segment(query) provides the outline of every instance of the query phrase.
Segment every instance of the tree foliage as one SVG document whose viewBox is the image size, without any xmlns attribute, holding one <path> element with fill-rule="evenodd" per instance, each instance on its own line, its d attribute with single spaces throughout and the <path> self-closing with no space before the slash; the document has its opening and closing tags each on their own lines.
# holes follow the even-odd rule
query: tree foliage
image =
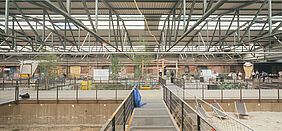
<svg viewBox="0 0 282 131">
<path fill-rule="evenodd" d="M 54 78 L 58 75 L 57 72 L 57 63 L 58 57 L 56 55 L 50 54 L 51 55 L 47 54 L 49 55 L 41 55 L 39 58 L 40 63 L 39 63 L 38 67 L 40 71 L 40 76 L 43 72 L 45 77 L 45 78 L 50 79 L 50 78 Z"/>
<path fill-rule="evenodd" d="M 143 79 L 142 72 L 142 61 L 144 65 L 144 67 L 145 67 L 151 63 L 154 59 L 154 55 L 153 54 L 151 55 L 142 55 L 134 54 L 130 57 L 132 57 L 132 60 L 135 65 L 136 69 L 135 67 L 134 75 L 136 79 Z M 145 48 L 143 49 L 140 48 L 139 50 L 144 50 L 146 51 L 144 52 L 149 51 L 148 46 L 146 46 L 146 41 L 144 40 L 140 41 L 139 41 L 138 45 L 140 45 L 140 46 Z M 145 73 L 145 71 L 143 75 L 147 74 Z"/>
<path fill-rule="evenodd" d="M 117 55 L 112 55 L 110 61 L 111 59 L 111 66 L 110 67 L 111 71 L 111 75 L 112 79 L 117 79 L 119 75 L 120 72 L 122 71 L 123 65 L 120 63 L 119 58 Z"/>
</svg>

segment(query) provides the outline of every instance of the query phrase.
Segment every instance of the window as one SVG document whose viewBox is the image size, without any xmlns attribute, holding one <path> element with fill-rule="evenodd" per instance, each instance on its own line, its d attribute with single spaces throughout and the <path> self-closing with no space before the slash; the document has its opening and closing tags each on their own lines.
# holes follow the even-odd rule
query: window
<svg viewBox="0 0 282 131">
<path fill-rule="evenodd" d="M 236 72 L 236 66 L 230 66 L 230 72 Z"/>
</svg>

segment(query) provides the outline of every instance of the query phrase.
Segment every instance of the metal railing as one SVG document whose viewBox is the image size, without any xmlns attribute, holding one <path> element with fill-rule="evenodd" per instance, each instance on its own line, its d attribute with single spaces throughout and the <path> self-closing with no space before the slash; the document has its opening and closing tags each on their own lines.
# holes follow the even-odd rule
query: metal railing
<svg viewBox="0 0 282 131">
<path fill-rule="evenodd" d="M 258 88 L 256 89 L 252 89 L 245 87 L 244 89 L 241 85 L 243 84 L 238 84 L 238 88 L 234 89 L 225 89 L 221 88 L 217 89 L 208 89 L 208 84 L 198 83 L 185 83 L 185 81 L 181 79 L 176 79 L 174 83 L 178 87 L 183 89 L 182 95 L 184 99 L 188 99 L 192 98 L 193 100 L 193 97 L 185 96 L 185 90 L 189 89 L 189 91 L 195 93 L 194 95 L 198 95 L 197 96 L 202 98 L 203 99 L 219 99 L 222 101 L 225 99 L 238 99 L 241 101 L 245 99 L 256 99 L 260 102 L 264 99 L 276 99 L 279 103 L 281 94 L 280 90 L 281 86 L 278 84 L 272 84 L 277 88 L 269 89 Z M 189 88 L 189 86 L 195 86 L 198 88 Z M 227 83 L 220 83 L 223 84 L 229 84 Z"/>
<path fill-rule="evenodd" d="M 211 110 L 215 110 L 225 115 L 227 119 L 226 120 L 222 119 L 212 119 L 212 122 L 210 122 L 216 126 L 218 130 L 227 130 L 232 131 L 230 130 L 238 131 L 236 130 L 245 131 L 255 131 L 252 128 L 240 121 L 234 118 L 228 114 L 224 112 L 221 111 L 221 110 L 214 107 L 210 104 L 202 99 L 195 96 L 195 95 L 188 93 L 190 96 L 194 98 L 195 102 L 194 104 L 197 105 L 199 101 L 204 104 L 208 106 L 205 106 L 211 109 Z M 164 87 L 164 98 L 165 102 L 167 100 L 169 104 L 169 109 L 173 110 L 171 112 L 177 112 L 177 103 L 179 106 L 179 102 L 177 101 L 183 101 L 183 99 L 181 100 L 177 100 L 181 98 L 179 97 L 172 92 L 174 91 L 172 91 L 165 86 Z M 184 92 L 183 96 L 185 93 L 184 89 L 181 90 Z M 189 107 L 193 109 L 190 105 Z M 182 89 L 180 88 L 179 88 L 180 90 Z M 169 94 L 169 95 L 167 94 L 168 92 Z M 177 113 L 173 113 L 175 114 Z M 197 118 L 196 120 L 198 120 Z M 179 121 L 178 119 L 177 121 Z M 168 97 L 170 98 L 167 98 Z"/>
<path fill-rule="evenodd" d="M 174 118 L 176 122 L 181 129 L 183 131 L 187 131 L 192 130 L 190 131 L 199 130 L 197 131 L 203 130 L 216 131 L 217 129 L 216 127 L 206 120 L 195 110 L 188 104 L 182 99 L 178 96 L 176 95 L 169 89 L 164 85 L 163 86 L 163 90 L 164 96 L 163 94 L 163 99 L 167 106 L 170 112 Z"/>
<path fill-rule="evenodd" d="M 166 85 L 166 80 L 161 77 L 159 77 L 159 84 L 162 85 Z"/>
<path fill-rule="evenodd" d="M 75 100 L 78 104 L 80 100 L 115 100 L 116 102 L 119 100 L 123 100 L 132 89 L 133 88 L 132 84 L 127 84 L 128 81 L 95 81 L 90 79 L 82 80 L 78 80 L 75 78 L 69 78 L 65 80 L 63 79 L 59 79 L 49 80 L 47 87 L 45 82 L 41 79 L 36 80 L 26 79 L 13 79 L 13 82 L 4 82 L 7 84 L 2 84 L 4 88 L 0 90 L 0 99 L 7 102 L 13 101 L 17 102 L 20 100 L 19 96 L 28 93 L 30 96 L 30 100 L 36 100 L 38 104 L 42 100 L 56 100 L 57 104 L 62 100 Z M 90 81 L 91 84 L 89 85 L 87 81 Z M 82 82 L 85 81 L 83 86 Z M 89 89 L 83 89 L 87 87 Z"/>
<path fill-rule="evenodd" d="M 132 114 L 134 107 L 134 91 L 132 90 L 126 98 L 119 106 L 108 121 L 104 124 L 100 131 L 113 131 L 118 130 L 118 131 L 122 130 L 125 131 L 126 129 L 126 125 L 129 119 Z"/>
<path fill-rule="evenodd" d="M 174 83 L 176 85 L 179 87 L 184 89 L 185 87 L 185 82 L 184 78 L 175 78 Z"/>
</svg>

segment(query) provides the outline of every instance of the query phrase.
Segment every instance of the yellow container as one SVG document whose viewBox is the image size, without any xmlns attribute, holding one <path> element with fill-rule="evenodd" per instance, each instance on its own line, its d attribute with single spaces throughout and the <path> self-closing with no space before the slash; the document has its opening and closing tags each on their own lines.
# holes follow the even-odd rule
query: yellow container
<svg viewBox="0 0 282 131">
<path fill-rule="evenodd" d="M 21 74 L 21 78 L 24 78 L 29 77 L 30 74 Z"/>
<path fill-rule="evenodd" d="M 86 86 L 81 86 L 80 89 L 83 90 L 88 90 L 88 87 Z"/>
<path fill-rule="evenodd" d="M 92 81 L 82 81 L 82 85 L 85 86 L 93 84 L 92 83 Z"/>
<path fill-rule="evenodd" d="M 144 90 L 151 90 L 151 87 L 149 86 L 143 86 L 139 89 Z"/>
</svg>

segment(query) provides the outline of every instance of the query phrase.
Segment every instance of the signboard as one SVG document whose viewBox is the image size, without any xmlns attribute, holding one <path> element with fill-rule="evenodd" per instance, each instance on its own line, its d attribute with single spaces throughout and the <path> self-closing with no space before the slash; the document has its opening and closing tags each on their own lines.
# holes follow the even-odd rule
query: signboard
<svg viewBox="0 0 282 131">
<path fill-rule="evenodd" d="M 212 78 L 215 78 L 215 76 L 212 71 L 213 70 L 202 70 L 202 74 L 204 78 L 205 81 L 207 81 Z"/>
<path fill-rule="evenodd" d="M 93 76 L 94 80 L 98 80 L 96 81 L 101 80 L 109 80 L 109 76 L 110 72 L 109 74 L 109 69 L 94 69 L 93 72 Z"/>
<path fill-rule="evenodd" d="M 71 66 L 70 69 L 70 73 L 71 77 L 73 77 L 80 78 L 80 74 L 81 70 L 80 66 Z"/>
<path fill-rule="evenodd" d="M 10 68 L 4 68 L 4 71 L 10 71 Z"/>
</svg>

